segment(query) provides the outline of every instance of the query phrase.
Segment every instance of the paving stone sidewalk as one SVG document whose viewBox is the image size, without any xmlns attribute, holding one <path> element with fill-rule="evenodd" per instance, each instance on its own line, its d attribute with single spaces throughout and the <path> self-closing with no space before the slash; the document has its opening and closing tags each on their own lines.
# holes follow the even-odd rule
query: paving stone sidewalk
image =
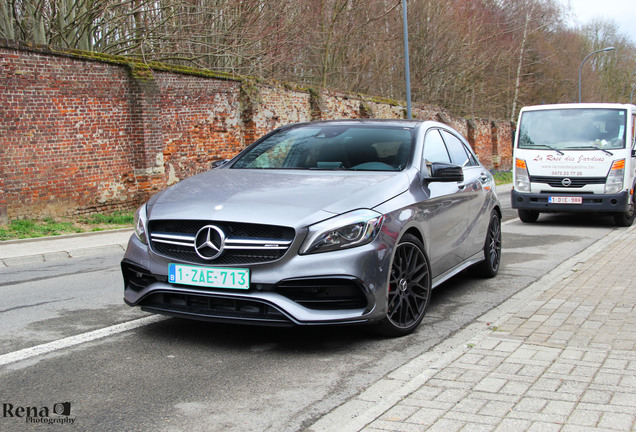
<svg viewBox="0 0 636 432">
<path fill-rule="evenodd" d="M 390 374 L 363 393 L 322 418 L 307 430 L 316 432 L 443 431 L 636 431 L 636 227 L 615 231 L 589 249 L 572 258 L 431 352 L 424 354 Z"/>
</svg>

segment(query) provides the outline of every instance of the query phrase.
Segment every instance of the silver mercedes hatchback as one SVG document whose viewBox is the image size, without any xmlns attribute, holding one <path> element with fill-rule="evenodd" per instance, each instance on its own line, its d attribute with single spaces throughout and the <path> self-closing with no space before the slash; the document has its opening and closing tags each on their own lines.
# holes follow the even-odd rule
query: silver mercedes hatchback
<svg viewBox="0 0 636 432">
<path fill-rule="evenodd" d="M 420 324 L 429 303 L 432 289 L 470 266 L 487 278 L 497 275 L 501 258 L 501 212 L 492 175 L 479 162 L 464 138 L 455 130 L 438 122 L 402 120 L 342 120 L 294 124 L 272 131 L 223 165 L 185 180 L 157 194 L 136 211 L 135 234 L 131 237 L 122 264 L 125 302 L 146 311 L 193 319 L 265 325 L 300 325 L 371 324 L 384 336 L 408 335 Z"/>
</svg>

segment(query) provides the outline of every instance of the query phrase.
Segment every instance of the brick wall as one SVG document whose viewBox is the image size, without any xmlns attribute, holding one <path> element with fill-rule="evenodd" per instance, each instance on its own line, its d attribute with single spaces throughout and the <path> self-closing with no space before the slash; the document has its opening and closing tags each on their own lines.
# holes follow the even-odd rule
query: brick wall
<svg viewBox="0 0 636 432">
<path fill-rule="evenodd" d="M 128 59 L 77 52 L 57 52 L 45 47 L 23 45 L 0 38 L 0 222 L 15 218 L 81 214 L 134 208 L 154 193 L 180 180 L 209 169 L 214 161 L 231 157 L 260 136 L 279 126 L 293 122 L 323 119 L 352 118 L 404 118 L 405 108 L 393 102 L 335 92 L 317 92 L 198 71 L 171 70 L 161 65 L 134 64 Z M 456 128 L 468 138 L 484 164 L 490 168 L 511 169 L 511 123 L 457 118 L 441 109 L 427 106 L 413 106 L 413 117 L 442 121 Z"/>
<path fill-rule="evenodd" d="M 129 75 L 125 69 L 98 62 L 87 62 L 67 57 L 51 56 L 36 52 L 1 49 L 0 55 L 0 132 L 2 183 L 8 218 L 36 214 L 59 214 L 74 210 L 100 211 L 132 206 L 137 199 L 133 171 L 135 142 L 132 138 L 131 92 Z"/>
</svg>

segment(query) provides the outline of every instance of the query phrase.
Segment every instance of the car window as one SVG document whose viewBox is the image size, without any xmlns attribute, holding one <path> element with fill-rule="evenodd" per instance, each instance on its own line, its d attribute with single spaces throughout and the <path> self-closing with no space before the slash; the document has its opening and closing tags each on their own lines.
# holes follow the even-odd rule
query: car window
<svg viewBox="0 0 636 432">
<path fill-rule="evenodd" d="M 423 154 L 425 163 L 428 164 L 435 162 L 450 163 L 450 159 L 448 151 L 440 134 L 439 130 L 435 129 L 429 131 L 426 135 L 424 143 L 424 149 Z"/>
<path fill-rule="evenodd" d="M 458 165 L 467 166 L 476 166 L 477 162 L 472 155 L 466 148 L 459 138 L 452 134 L 446 131 L 442 130 L 441 133 L 447 146 L 449 152 L 451 156 L 451 162 Z"/>
</svg>

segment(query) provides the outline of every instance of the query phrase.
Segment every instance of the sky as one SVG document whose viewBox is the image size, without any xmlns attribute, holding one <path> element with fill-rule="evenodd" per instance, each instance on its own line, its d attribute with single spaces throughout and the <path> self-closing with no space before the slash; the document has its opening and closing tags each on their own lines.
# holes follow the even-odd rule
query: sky
<svg viewBox="0 0 636 432">
<path fill-rule="evenodd" d="M 558 2 L 566 6 L 570 5 L 572 17 L 569 24 L 573 26 L 586 24 L 596 17 L 603 17 L 613 20 L 619 27 L 620 32 L 624 35 L 630 38 L 633 43 L 636 44 L 636 0 L 558 0 Z"/>
</svg>

